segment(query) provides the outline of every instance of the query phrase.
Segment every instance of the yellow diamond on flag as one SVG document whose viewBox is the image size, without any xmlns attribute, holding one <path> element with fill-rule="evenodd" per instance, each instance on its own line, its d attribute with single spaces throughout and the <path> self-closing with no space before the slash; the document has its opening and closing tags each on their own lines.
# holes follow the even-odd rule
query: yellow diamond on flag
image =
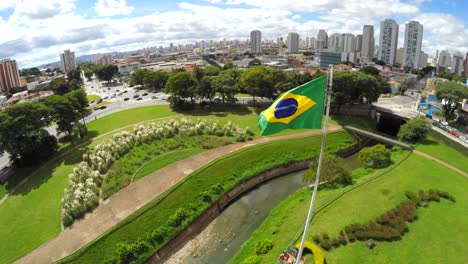
<svg viewBox="0 0 468 264">
<path fill-rule="evenodd" d="M 304 112 L 316 104 L 315 102 L 306 96 L 289 93 L 286 93 L 279 98 L 263 113 L 265 117 L 270 123 L 277 122 L 287 124 Z"/>
</svg>

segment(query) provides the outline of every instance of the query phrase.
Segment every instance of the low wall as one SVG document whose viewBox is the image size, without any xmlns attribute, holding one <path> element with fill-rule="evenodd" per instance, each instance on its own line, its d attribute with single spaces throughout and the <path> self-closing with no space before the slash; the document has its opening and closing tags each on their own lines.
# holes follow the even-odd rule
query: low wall
<svg viewBox="0 0 468 264">
<path fill-rule="evenodd" d="M 280 166 L 270 170 L 261 173 L 245 181 L 227 193 L 215 202 L 212 206 L 207 209 L 188 226 L 156 252 L 152 256 L 147 259 L 145 263 L 161 263 L 183 247 L 186 242 L 192 239 L 207 227 L 214 219 L 220 215 L 222 211 L 234 201 L 240 197 L 246 192 L 271 179 L 290 173 L 307 169 L 310 162 L 314 159 L 307 159 L 307 160 Z M 353 146 L 335 153 L 336 156 L 346 157 L 358 152 L 367 142 L 360 142 Z"/>
</svg>

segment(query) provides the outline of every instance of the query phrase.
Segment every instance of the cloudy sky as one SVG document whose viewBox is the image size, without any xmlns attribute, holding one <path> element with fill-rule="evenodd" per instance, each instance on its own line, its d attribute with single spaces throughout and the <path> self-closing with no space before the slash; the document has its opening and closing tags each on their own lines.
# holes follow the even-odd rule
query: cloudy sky
<svg viewBox="0 0 468 264">
<path fill-rule="evenodd" d="M 446 49 L 464 54 L 468 51 L 468 28 L 467 21 L 468 0 L 319 0 L 187 0 L 183 1 L 103 0 L 0 0 L 0 58 L 9 58 L 16 59 L 21 67 L 29 67 L 40 64 L 59 60 L 59 53 L 66 49 L 75 50 L 77 56 L 103 52 L 132 50 L 144 47 L 192 42 L 197 40 L 242 39 L 247 39 L 251 30 L 260 28 L 264 38 L 275 39 L 280 36 L 286 36 L 289 31 L 296 31 L 303 37 L 316 35 L 319 29 L 325 29 L 330 33 L 362 33 L 362 25 L 371 24 L 375 26 L 376 44 L 378 40 L 380 19 L 391 18 L 400 23 L 400 33 L 399 42 L 402 47 L 404 35 L 404 24 L 411 20 L 420 21 L 424 27 L 423 50 L 434 56 L 436 49 Z"/>
</svg>

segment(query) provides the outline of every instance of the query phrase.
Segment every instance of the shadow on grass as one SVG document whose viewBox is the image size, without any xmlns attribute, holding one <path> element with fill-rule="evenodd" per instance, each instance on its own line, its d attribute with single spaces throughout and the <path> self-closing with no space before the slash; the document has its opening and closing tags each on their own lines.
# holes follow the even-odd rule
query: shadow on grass
<svg viewBox="0 0 468 264">
<path fill-rule="evenodd" d="M 71 144 L 55 153 L 50 160 L 42 161 L 34 165 L 16 168 L 14 174 L 10 176 L 4 184 L 9 193 L 13 191 L 10 195 L 26 195 L 31 191 L 39 188 L 51 178 L 56 169 L 62 165 L 71 165 L 79 163 L 82 159 L 82 155 L 87 151 L 88 147 L 87 146 L 93 141 L 89 140 Z M 68 173 L 67 175 L 60 175 L 60 177 L 68 177 Z M 24 183 L 22 181 L 28 178 Z"/>
<path fill-rule="evenodd" d="M 194 106 L 194 109 L 187 110 L 175 109 L 173 110 L 179 114 L 183 114 L 187 116 L 205 116 L 214 115 L 218 116 L 223 117 L 227 116 L 229 114 L 244 115 L 248 115 L 253 113 L 252 109 L 246 105 L 218 104 L 209 104 L 205 105 L 198 105 Z"/>
<path fill-rule="evenodd" d="M 368 117 L 362 116 L 358 116 L 342 114 L 338 114 L 340 115 L 332 115 L 331 118 L 337 122 L 339 126 L 353 126 L 362 129 L 375 132 L 377 128 L 373 120 Z"/>
</svg>

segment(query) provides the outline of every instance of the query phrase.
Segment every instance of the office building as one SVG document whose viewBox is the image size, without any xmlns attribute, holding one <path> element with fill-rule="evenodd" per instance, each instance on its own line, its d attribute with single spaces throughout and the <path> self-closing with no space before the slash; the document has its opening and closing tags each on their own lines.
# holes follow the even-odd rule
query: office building
<svg viewBox="0 0 468 264">
<path fill-rule="evenodd" d="M 313 37 L 307 37 L 306 40 L 306 48 L 309 49 L 314 49 L 315 45 L 315 38 Z"/>
<path fill-rule="evenodd" d="M 356 34 L 355 47 L 355 51 L 357 51 L 361 52 L 362 48 L 362 34 L 358 34 L 357 36 Z"/>
<path fill-rule="evenodd" d="M 21 86 L 19 73 L 17 63 L 15 60 L 5 59 L 4 60 L 0 60 L 0 88 L 1 92 L 8 92 L 12 89 L 16 87 L 20 87 Z"/>
<path fill-rule="evenodd" d="M 257 30 L 253 30 L 250 34 L 250 49 L 252 54 L 257 54 L 261 53 L 261 31 Z"/>
<path fill-rule="evenodd" d="M 415 21 L 411 21 L 405 25 L 404 53 L 403 60 L 403 65 L 401 66 L 406 66 L 413 69 L 419 69 L 419 59 L 421 50 L 423 33 L 423 26 L 419 22 Z"/>
<path fill-rule="evenodd" d="M 340 43 L 341 51 L 349 53 L 350 52 L 354 52 L 355 50 L 355 38 L 353 34 L 349 33 L 346 33 L 341 35 Z"/>
<path fill-rule="evenodd" d="M 327 49 L 328 45 L 328 36 L 326 31 L 321 29 L 322 30 L 319 30 L 317 37 L 316 45 L 315 49 L 319 51 L 322 50 Z"/>
<path fill-rule="evenodd" d="M 321 51 L 319 55 L 320 61 L 320 67 L 323 68 L 327 68 L 330 64 L 332 65 L 336 65 L 340 63 L 341 61 L 342 56 L 342 52 L 336 51 L 324 50 L 322 51 Z"/>
<path fill-rule="evenodd" d="M 398 40 L 398 30 L 399 26 L 394 20 L 390 19 L 386 19 L 380 23 L 380 39 L 379 44 L 378 59 L 384 61 L 388 65 L 394 65 L 396 61 L 396 57 Z"/>
<path fill-rule="evenodd" d="M 362 42 L 361 57 L 363 61 L 370 61 L 373 59 L 374 55 L 374 48 L 375 44 L 374 33 L 374 27 L 371 25 L 364 25 L 363 28 Z"/>
<path fill-rule="evenodd" d="M 454 55 L 451 62 L 451 70 L 450 72 L 457 75 L 461 76 L 463 71 L 463 57 L 459 55 Z"/>
<path fill-rule="evenodd" d="M 328 39 L 328 49 L 335 51 L 342 51 L 341 42 L 341 34 L 337 33 L 335 33 L 331 35 L 330 36 Z"/>
<path fill-rule="evenodd" d="M 287 45 L 289 54 L 290 53 L 298 53 L 299 49 L 299 34 L 298 34 L 294 32 L 290 32 L 288 35 L 287 40 Z"/>
<path fill-rule="evenodd" d="M 67 73 L 72 71 L 76 69 L 75 54 L 76 53 L 69 51 L 71 50 L 65 50 L 64 53 L 60 54 L 60 57 L 62 65 L 62 70 Z"/>
<path fill-rule="evenodd" d="M 403 61 L 404 48 L 398 48 L 397 51 L 395 62 L 397 64 L 400 66 L 402 65 Z"/>
</svg>

